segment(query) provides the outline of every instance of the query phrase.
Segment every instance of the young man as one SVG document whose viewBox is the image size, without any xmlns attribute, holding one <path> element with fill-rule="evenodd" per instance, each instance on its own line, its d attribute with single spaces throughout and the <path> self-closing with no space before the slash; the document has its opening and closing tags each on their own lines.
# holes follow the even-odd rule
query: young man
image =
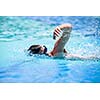
<svg viewBox="0 0 100 100">
<path fill-rule="evenodd" d="M 28 50 L 30 55 L 33 54 L 43 54 L 47 55 L 51 57 L 59 57 L 57 58 L 66 57 L 68 59 L 94 59 L 97 57 L 93 56 L 88 56 L 86 57 L 78 55 L 73 54 L 69 54 L 64 48 L 69 39 L 72 29 L 72 25 L 70 24 L 61 24 L 63 25 L 58 25 L 60 26 L 56 27 L 53 33 L 53 38 L 56 39 L 56 37 L 60 37 L 59 38 L 56 42 L 52 51 L 51 52 L 47 52 L 47 50 L 46 46 L 36 45 L 32 45 Z M 61 33 L 61 37 L 60 35 Z"/>
</svg>

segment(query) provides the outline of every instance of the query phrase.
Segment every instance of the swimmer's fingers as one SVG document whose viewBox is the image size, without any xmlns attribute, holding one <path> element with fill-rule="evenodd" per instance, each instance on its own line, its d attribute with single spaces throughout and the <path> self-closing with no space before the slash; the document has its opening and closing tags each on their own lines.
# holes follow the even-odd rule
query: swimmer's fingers
<svg viewBox="0 0 100 100">
<path fill-rule="evenodd" d="M 62 32 L 61 28 L 57 26 L 56 29 L 58 32 Z"/>
<path fill-rule="evenodd" d="M 55 31 L 54 32 L 54 36 L 55 36 L 59 37 L 59 33 Z"/>
<path fill-rule="evenodd" d="M 60 28 L 60 27 L 57 26 L 55 30 L 59 35 L 62 31 Z"/>
<path fill-rule="evenodd" d="M 59 34 L 62 32 L 60 28 L 58 27 L 56 27 L 54 31 L 55 32 Z"/>
<path fill-rule="evenodd" d="M 61 32 L 62 32 L 60 28 L 58 27 L 54 30 L 53 35 L 54 40 L 55 39 L 57 35 L 58 38 Z"/>
</svg>

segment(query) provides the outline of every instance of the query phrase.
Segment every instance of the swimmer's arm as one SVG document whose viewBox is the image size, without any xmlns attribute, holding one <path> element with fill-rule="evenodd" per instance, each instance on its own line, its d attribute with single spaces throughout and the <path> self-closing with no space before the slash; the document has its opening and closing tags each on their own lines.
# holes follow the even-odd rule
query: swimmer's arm
<svg viewBox="0 0 100 100">
<path fill-rule="evenodd" d="M 67 54 L 66 57 L 68 59 L 75 59 L 86 60 L 99 59 L 100 59 L 100 58 L 95 56 L 96 55 L 84 56 L 83 56 L 75 54 Z"/>
<path fill-rule="evenodd" d="M 63 24 L 59 26 L 55 29 L 53 35 L 54 33 L 54 38 L 57 37 L 58 37 L 60 38 L 55 42 L 54 47 L 52 51 L 51 52 L 50 51 L 51 55 L 55 56 L 54 55 L 58 54 L 56 53 L 68 52 L 64 50 L 64 47 L 67 42 L 68 42 L 72 29 L 72 25 L 70 24 Z M 60 32 L 61 33 L 62 33 L 61 37 L 58 36 L 60 36 Z M 61 31 L 62 31 L 63 32 L 61 32 Z"/>
</svg>

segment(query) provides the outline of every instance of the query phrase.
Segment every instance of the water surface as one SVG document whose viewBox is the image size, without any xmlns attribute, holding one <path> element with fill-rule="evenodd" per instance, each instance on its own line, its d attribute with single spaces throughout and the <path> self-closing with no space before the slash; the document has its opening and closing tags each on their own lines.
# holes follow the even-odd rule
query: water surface
<svg viewBox="0 0 100 100">
<path fill-rule="evenodd" d="M 44 56 L 27 56 L 26 50 L 28 49 L 30 45 L 35 44 L 43 44 L 47 46 L 48 50 L 48 51 L 52 50 L 55 40 L 52 39 L 52 34 L 55 27 L 63 23 L 71 23 L 73 26 L 73 30 L 70 39 L 66 45 L 67 50 L 71 53 L 73 53 L 83 55 L 93 55 L 100 56 L 100 17 L 93 16 L 40 16 L 25 16 L 21 17 L 17 16 L 15 17 L 11 16 L 7 17 L 8 16 L 4 16 L 0 17 L 0 82 L 3 83 L 10 83 L 12 82 L 19 83 L 17 82 L 24 83 L 30 82 L 35 83 L 99 83 L 100 81 L 100 61 L 98 60 L 75 60 L 59 59 L 55 59 L 48 57 Z"/>
</svg>

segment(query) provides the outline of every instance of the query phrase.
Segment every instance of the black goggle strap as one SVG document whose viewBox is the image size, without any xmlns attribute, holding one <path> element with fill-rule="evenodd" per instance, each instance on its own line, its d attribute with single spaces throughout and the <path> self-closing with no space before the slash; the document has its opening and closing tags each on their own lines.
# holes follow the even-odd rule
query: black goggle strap
<svg viewBox="0 0 100 100">
<path fill-rule="evenodd" d="M 47 47 L 46 46 L 42 46 L 46 49 L 44 49 L 44 55 L 47 51 Z"/>
</svg>

